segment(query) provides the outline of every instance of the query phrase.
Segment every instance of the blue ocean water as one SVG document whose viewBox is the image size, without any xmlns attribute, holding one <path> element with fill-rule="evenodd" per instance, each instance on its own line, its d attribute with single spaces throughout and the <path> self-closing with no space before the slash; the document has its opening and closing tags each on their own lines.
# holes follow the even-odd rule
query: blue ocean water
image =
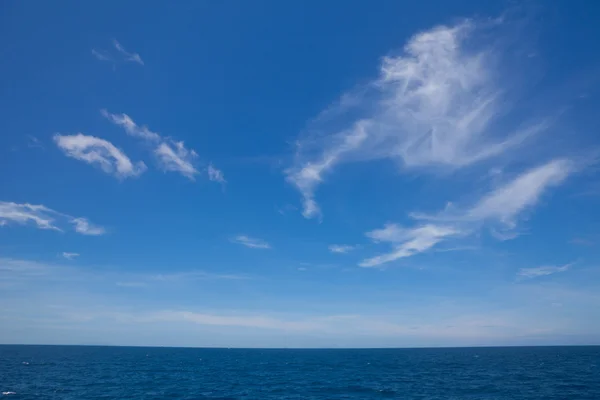
<svg viewBox="0 0 600 400">
<path fill-rule="evenodd" d="M 423 400 L 476 399 L 518 400 L 539 399 L 600 400 L 600 346 L 586 347 L 548 347 L 332 350 L 158 348 L 82 346 L 0 346 L 0 398 L 21 399 L 313 399 L 419 399 Z"/>
</svg>

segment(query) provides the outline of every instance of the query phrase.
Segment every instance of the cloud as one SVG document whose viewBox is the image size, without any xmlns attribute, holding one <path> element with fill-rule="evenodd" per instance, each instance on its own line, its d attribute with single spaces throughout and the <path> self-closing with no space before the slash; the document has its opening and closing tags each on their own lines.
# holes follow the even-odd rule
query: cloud
<svg viewBox="0 0 600 400">
<path fill-rule="evenodd" d="M 349 252 L 355 249 L 356 247 L 357 246 L 345 245 L 331 245 L 327 248 L 329 248 L 330 252 L 335 253 L 344 254 Z"/>
<path fill-rule="evenodd" d="M 411 216 L 416 219 L 444 222 L 465 223 L 478 223 L 489 221 L 501 224 L 502 228 L 511 229 L 516 227 L 517 217 L 529 208 L 533 207 L 537 203 L 544 192 L 551 187 L 560 185 L 566 178 L 578 169 L 572 161 L 565 159 L 556 159 L 531 169 L 519 175 L 515 178 L 485 195 L 472 206 L 466 209 L 457 209 L 451 204 L 443 211 L 434 216 L 418 213 L 412 213 Z"/>
<path fill-rule="evenodd" d="M 138 273 L 127 271 L 123 268 L 107 267 L 106 266 L 92 269 L 84 268 L 74 268 L 72 263 L 58 264 L 48 262 L 6 258 L 0 257 L 0 282 L 10 279 L 11 281 L 18 280 L 25 285 L 29 281 L 39 282 L 60 280 L 83 281 L 93 283 L 92 287 L 98 285 L 129 287 L 153 287 L 165 290 L 169 288 L 176 290 L 188 284 L 197 284 L 201 281 L 208 281 L 212 284 L 217 281 L 228 282 L 239 282 L 252 280 L 254 276 L 238 273 L 214 272 L 199 270 L 189 270 L 173 271 L 173 264 L 163 272 L 158 271 Z M 67 260 L 73 260 L 81 255 L 77 253 L 64 252 L 58 255 Z"/>
<path fill-rule="evenodd" d="M 9 222 L 14 222 L 18 224 L 25 225 L 29 223 L 33 223 L 40 229 L 47 229 L 60 231 L 62 230 L 55 225 L 56 212 L 42 205 L 20 204 L 9 202 L 0 202 L 0 220 L 3 226 L 8 225 Z"/>
<path fill-rule="evenodd" d="M 368 232 L 366 235 L 373 240 L 379 242 L 387 242 L 393 244 L 394 248 L 392 252 L 363 260 L 359 265 L 362 267 L 373 267 L 402 258 L 409 257 L 428 250 L 447 238 L 464 234 L 458 229 L 450 226 L 446 226 L 430 224 L 421 225 L 413 228 L 402 228 L 395 224 L 387 224 L 384 228 Z"/>
<path fill-rule="evenodd" d="M 54 280 L 59 276 L 65 277 L 68 276 L 72 277 L 73 270 L 68 267 L 59 266 L 36 261 L 7 258 L 0 257 L 0 274 L 3 282 L 12 281 L 26 282 L 32 280 L 45 280 L 43 281 Z"/>
<path fill-rule="evenodd" d="M 541 195 L 547 188 L 558 185 L 574 171 L 573 163 L 565 159 L 557 159 L 533 169 L 519 176 L 511 182 L 499 188 L 483 198 L 471 209 L 464 216 L 469 219 L 482 220 L 495 219 L 511 228 L 516 225 L 515 219 L 523 210 L 534 205 L 538 202 Z"/>
<path fill-rule="evenodd" d="M 105 172 L 111 174 L 121 179 L 129 177 L 136 177 L 143 173 L 146 169 L 145 163 L 141 162 L 133 163 L 123 152 L 108 141 L 92 136 L 87 136 L 80 133 L 76 135 L 55 135 L 54 140 L 58 147 L 68 156 L 90 164 L 99 166 Z"/>
<path fill-rule="evenodd" d="M 574 263 L 570 263 L 562 266 L 543 266 L 531 268 L 523 268 L 518 271 L 517 276 L 522 279 L 527 279 L 536 278 L 566 271 L 570 269 Z"/>
<path fill-rule="evenodd" d="M 519 217 L 525 211 L 533 207 L 548 188 L 558 185 L 576 170 L 573 163 L 564 159 L 558 159 L 531 169 L 486 194 L 470 207 L 459 208 L 450 203 L 443 211 L 433 215 L 418 213 L 410 213 L 411 218 L 420 222 L 412 228 L 404 228 L 394 224 L 388 224 L 383 228 L 369 232 L 365 235 L 376 242 L 386 242 L 393 245 L 393 251 L 388 253 L 364 260 L 359 265 L 365 267 L 371 267 L 427 251 L 442 241 L 452 238 L 458 238 L 476 233 L 486 224 L 499 227 L 501 231 L 495 230 L 496 234 L 502 234 L 502 239 L 514 238 L 518 234 L 514 232 Z"/>
<path fill-rule="evenodd" d="M 277 208 L 277 212 L 281 215 L 285 215 L 290 212 L 297 211 L 298 209 L 297 207 L 291 204 L 285 204 L 284 206 Z"/>
<path fill-rule="evenodd" d="M 148 285 L 147 283 L 143 282 L 139 282 L 131 281 L 133 282 L 122 281 L 124 282 L 119 281 L 117 283 L 116 281 L 116 286 L 123 287 L 137 288 L 142 287 L 147 287 Z"/>
<path fill-rule="evenodd" d="M 100 61 L 106 61 L 115 64 L 118 62 L 132 62 L 144 66 L 144 62 L 141 57 L 138 53 L 131 53 L 125 50 L 125 48 L 115 39 L 113 42 L 113 46 L 116 51 L 102 50 L 92 49 L 91 53 L 94 57 Z"/>
<path fill-rule="evenodd" d="M 366 139 L 365 123 L 358 123 L 352 131 L 343 135 L 340 139 L 341 143 L 337 147 L 327 150 L 319 160 L 305 163 L 300 168 L 296 167 L 292 167 L 286 171 L 287 177 L 287 181 L 295 185 L 300 191 L 303 196 L 303 217 L 310 218 L 318 216 L 322 213 L 314 198 L 314 192 L 316 187 L 322 180 L 322 174 L 334 165 L 342 155 L 355 149 Z"/>
<path fill-rule="evenodd" d="M 200 172 L 193 166 L 193 161 L 198 155 L 192 150 L 187 150 L 182 142 L 175 142 L 172 144 L 168 144 L 164 141 L 154 151 L 158 159 L 162 169 L 166 171 L 172 171 L 180 173 L 191 180 L 195 180 L 195 175 Z"/>
<path fill-rule="evenodd" d="M 32 135 L 27 135 L 28 142 L 27 146 L 30 148 L 39 148 L 43 150 L 45 149 L 43 145 L 40 140 L 36 137 Z"/>
<path fill-rule="evenodd" d="M 265 241 L 261 239 L 254 238 L 244 235 L 238 235 L 231 239 L 231 242 L 240 244 L 247 247 L 257 249 L 269 249 L 271 248 L 270 244 Z"/>
<path fill-rule="evenodd" d="M 186 148 L 183 141 L 176 141 L 170 138 L 164 138 L 156 132 L 151 131 L 148 127 L 136 124 L 131 117 L 126 114 L 113 114 L 104 109 L 100 113 L 111 122 L 123 128 L 128 135 L 139 138 L 155 146 L 153 152 L 161 169 L 165 171 L 169 171 L 178 172 L 189 179 L 194 180 L 196 175 L 200 173 L 195 166 L 197 155 L 195 151 Z M 223 178 L 222 172 L 214 168 L 213 175 L 220 173 L 220 177 Z M 211 172 L 209 165 L 209 177 Z"/>
<path fill-rule="evenodd" d="M 43 205 L 34 205 L 26 203 L 21 204 L 12 202 L 6 202 L 0 201 L 0 226 L 6 226 L 10 223 L 15 223 L 21 225 L 25 225 L 32 224 L 39 229 L 44 229 L 62 231 L 66 230 L 69 224 L 74 224 L 76 233 L 98 235 L 105 232 L 103 228 L 91 225 L 87 219 L 79 217 L 75 217 L 62 213 L 58 212 Z"/>
<path fill-rule="evenodd" d="M 81 234 L 93 236 L 102 235 L 106 233 L 106 230 L 102 227 L 96 226 L 92 224 L 85 218 L 74 218 L 70 220 L 75 227 L 75 231 Z"/>
<path fill-rule="evenodd" d="M 111 114 L 106 110 L 102 108 L 101 114 L 110 121 L 117 125 L 121 126 L 129 135 L 135 137 L 150 141 L 155 141 L 157 142 L 161 140 L 161 136 L 157 133 L 152 131 L 146 126 L 139 126 L 126 114 Z"/>
<path fill-rule="evenodd" d="M 323 183 L 325 176 L 341 163 L 386 159 L 396 162 L 405 169 L 440 170 L 458 169 L 498 156 L 517 146 L 529 137 L 548 128 L 547 121 L 529 121 L 522 118 L 509 118 L 511 103 L 504 80 L 509 78 L 509 74 L 501 75 L 499 65 L 500 52 L 493 44 L 483 45 L 477 39 L 482 38 L 491 25 L 468 20 L 454 26 L 439 26 L 413 36 L 406 44 L 402 54 L 384 57 L 379 68 L 379 76 L 364 87 L 342 96 L 342 100 L 322 113 L 310 126 L 308 135 L 297 142 L 297 149 L 293 165 L 285 171 L 287 181 L 299 189 L 303 199 L 303 215 L 307 218 L 320 216 L 320 210 L 315 198 L 316 188 Z"/>
<path fill-rule="evenodd" d="M 211 280 L 215 279 L 220 280 L 246 280 L 251 278 L 245 275 L 233 274 L 221 274 L 195 270 L 197 271 L 186 271 L 174 273 L 166 274 L 158 274 L 149 276 L 150 280 L 165 282 L 170 281 L 180 281 L 203 280 Z"/>
<path fill-rule="evenodd" d="M 580 237 L 576 237 L 568 241 L 570 244 L 584 246 L 594 246 L 595 244 L 596 243 L 592 240 Z"/>
<path fill-rule="evenodd" d="M 62 255 L 65 258 L 69 260 L 73 260 L 74 258 L 79 257 L 80 254 L 79 253 L 67 252 L 63 252 Z"/>
<path fill-rule="evenodd" d="M 222 171 L 216 168 L 211 164 L 208 165 L 207 171 L 209 180 L 212 181 L 218 182 L 223 184 L 227 182 L 224 177 L 224 175 Z"/>
<path fill-rule="evenodd" d="M 136 53 L 131 53 L 127 52 L 121 44 L 115 39 L 114 38 L 113 43 L 113 44 L 115 48 L 123 57 L 125 61 L 127 61 L 137 63 L 143 66 L 145 64 L 144 63 L 140 56 Z"/>
<path fill-rule="evenodd" d="M 162 321 L 178 321 L 189 322 L 202 325 L 227 326 L 268 329 L 299 331 L 306 331 L 317 330 L 321 327 L 319 322 L 327 320 L 327 318 L 313 318 L 302 320 L 289 320 L 261 315 L 223 315 L 193 312 L 189 311 L 164 311 L 150 314 L 142 319 L 149 322 Z"/>
<path fill-rule="evenodd" d="M 112 62 L 116 61 L 114 59 L 108 52 L 101 50 L 92 49 L 91 54 L 97 59 L 101 61 L 108 61 Z"/>
</svg>

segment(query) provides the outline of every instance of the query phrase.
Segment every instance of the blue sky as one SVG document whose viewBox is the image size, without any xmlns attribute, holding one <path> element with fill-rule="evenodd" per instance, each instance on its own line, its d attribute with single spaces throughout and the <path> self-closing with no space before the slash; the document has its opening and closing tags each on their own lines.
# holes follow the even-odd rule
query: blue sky
<svg viewBox="0 0 600 400">
<path fill-rule="evenodd" d="M 600 8 L 588 2 L 347 2 L 342 9 L 336 2 L 245 1 L 156 3 L 71 1 L 58 4 L 2 2 L 0 22 L 0 108 L 0 339 L 1 343 L 39 343 L 254 347 L 349 347 L 580 344 L 600 343 L 600 184 L 598 170 L 600 151 L 600 56 L 592 49 L 599 32 Z"/>
</svg>

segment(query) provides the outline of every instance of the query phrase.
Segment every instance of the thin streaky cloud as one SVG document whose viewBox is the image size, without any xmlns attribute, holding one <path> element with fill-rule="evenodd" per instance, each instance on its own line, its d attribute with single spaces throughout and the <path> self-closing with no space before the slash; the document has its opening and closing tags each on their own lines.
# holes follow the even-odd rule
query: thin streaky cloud
<svg viewBox="0 0 600 400">
<path fill-rule="evenodd" d="M 310 126 L 309 133 L 318 132 L 298 141 L 295 161 L 285 172 L 286 180 L 298 189 L 302 196 L 303 214 L 306 218 L 318 217 L 321 213 L 315 197 L 316 190 L 331 170 L 341 163 L 383 159 L 389 159 L 406 169 L 437 170 L 459 169 L 498 156 L 518 146 L 530 137 L 549 128 L 548 122 L 520 118 L 516 123 L 509 118 L 511 102 L 502 82 L 511 75 L 501 73 L 498 61 L 502 52 L 492 46 L 474 46 L 471 42 L 487 25 L 468 20 L 453 26 L 439 26 L 413 36 L 407 43 L 401 55 L 384 57 L 380 67 L 379 76 L 360 90 L 354 91 L 317 118 L 317 126 Z"/>
<path fill-rule="evenodd" d="M 366 235 L 373 240 L 379 242 L 387 242 L 393 244 L 395 248 L 391 252 L 366 259 L 358 264 L 362 267 L 375 267 L 389 262 L 408 257 L 430 250 L 438 243 L 452 236 L 459 236 L 464 233 L 455 227 L 431 224 L 426 224 L 411 228 L 402 228 L 395 224 L 388 224 L 384 228 L 368 232 Z"/>
<path fill-rule="evenodd" d="M 96 236 L 105 234 L 106 232 L 105 228 L 95 225 L 85 218 L 78 217 L 80 218 L 73 218 L 70 222 L 75 226 L 75 231 L 81 234 L 85 235 Z"/>
<path fill-rule="evenodd" d="M 489 225 L 493 228 L 498 227 L 494 232 L 503 234 L 503 240 L 514 238 L 518 234 L 515 230 L 520 216 L 538 203 L 540 198 L 548 189 L 561 183 L 577 169 L 571 161 L 564 159 L 557 159 L 531 169 L 486 194 L 473 205 L 465 208 L 459 208 L 451 204 L 439 213 L 431 215 L 411 212 L 410 217 L 419 222 L 416 226 L 407 228 L 394 224 L 386 224 L 384 228 L 367 232 L 366 236 L 375 242 L 392 243 L 393 251 L 363 260 L 359 265 L 363 267 L 372 267 L 428 251 L 441 242 L 449 239 L 464 237 L 475 234 L 485 225 Z"/>
<path fill-rule="evenodd" d="M 299 209 L 295 206 L 291 204 L 285 204 L 284 206 L 280 207 L 277 208 L 277 212 L 281 215 L 285 215 L 291 212 L 294 212 L 298 210 Z"/>
<path fill-rule="evenodd" d="M 79 253 L 69 252 L 63 252 L 62 255 L 62 257 L 68 260 L 72 260 L 81 255 Z"/>
<path fill-rule="evenodd" d="M 56 144 L 63 153 L 69 157 L 100 167 L 101 170 L 118 178 L 122 179 L 130 177 L 136 177 L 143 173 L 146 169 L 146 165 L 141 161 L 133 163 L 126 154 L 111 143 L 103 139 L 79 133 L 75 135 L 62 135 L 58 134 L 53 137 Z"/>
<path fill-rule="evenodd" d="M 113 44 L 116 50 L 124 57 L 125 61 L 128 61 L 137 63 L 143 66 L 144 66 L 144 62 L 143 61 L 138 53 L 133 53 L 127 52 L 123 46 L 115 39 L 114 38 L 113 43 Z"/>
<path fill-rule="evenodd" d="M 514 229 L 517 224 L 517 218 L 520 214 L 536 205 L 547 189 L 559 185 L 570 175 L 576 172 L 579 168 L 573 162 L 567 159 L 555 159 L 524 172 L 509 181 L 486 194 L 473 205 L 465 209 L 458 208 L 452 204 L 448 205 L 445 210 L 437 214 L 431 215 L 420 213 L 411 213 L 410 216 L 415 219 L 439 222 L 451 222 L 455 223 L 464 222 L 482 222 L 489 221 L 494 222 L 507 229 Z"/>
<path fill-rule="evenodd" d="M 138 282 L 132 281 L 134 282 L 122 281 L 118 281 L 114 284 L 117 286 L 121 287 L 134 288 L 138 288 L 147 287 L 148 285 L 147 283 L 143 282 Z"/>
<path fill-rule="evenodd" d="M 163 273 L 158 272 L 136 273 L 129 272 L 122 268 L 83 269 L 73 268 L 71 263 L 56 264 L 48 262 L 6 258 L 0 257 L 0 274 L 4 274 L 0 280 L 9 277 L 23 279 L 27 278 L 40 281 L 47 280 L 53 280 L 65 278 L 80 281 L 94 282 L 127 287 L 163 287 L 167 285 L 179 286 L 183 284 L 201 281 L 245 281 L 252 280 L 253 276 L 237 273 L 212 272 L 200 270 L 186 270 L 175 272 L 171 272 L 173 265 L 165 269 Z M 80 256 L 78 253 L 65 252 L 57 255 L 70 261 Z"/>
<path fill-rule="evenodd" d="M 209 180 L 223 184 L 227 183 L 227 181 L 225 180 L 223 172 L 215 167 L 211 162 L 207 168 L 207 172 Z"/>
<path fill-rule="evenodd" d="M 228 326 L 233 326 L 250 328 L 277 329 L 295 331 L 309 331 L 316 330 L 320 327 L 319 322 L 329 320 L 325 317 L 302 320 L 287 320 L 270 316 L 256 315 L 222 315 L 184 311 L 161 311 L 135 318 L 142 322 L 174 322 L 181 321 L 203 325 Z"/>
<path fill-rule="evenodd" d="M 128 135 L 139 138 L 155 146 L 153 153 L 161 170 L 168 171 L 177 172 L 191 180 L 195 180 L 195 176 L 200 173 L 195 166 L 197 157 L 197 153 L 194 150 L 186 148 L 183 141 L 176 141 L 168 137 L 164 138 L 159 133 L 151 131 L 147 126 L 139 126 L 128 114 L 113 114 L 102 108 L 101 114 L 111 122 L 123 128 Z M 213 174 L 220 171 L 214 169 Z M 221 172 L 221 179 L 223 177 Z"/>
<path fill-rule="evenodd" d="M 594 246 L 596 241 L 588 239 L 579 237 L 577 237 L 570 240 L 569 241 L 570 244 L 584 246 Z"/>
<path fill-rule="evenodd" d="M 246 280 L 251 278 L 245 275 L 235 274 L 228 274 L 214 273 L 203 271 L 194 270 L 196 271 L 188 271 L 166 274 L 160 274 L 152 275 L 148 278 L 151 280 L 164 282 L 171 281 L 179 281 L 202 280 Z"/>
<path fill-rule="evenodd" d="M 32 222 L 38 229 L 47 229 L 51 230 L 62 231 L 56 224 L 56 218 L 61 216 L 53 210 L 43 205 L 35 205 L 26 203 L 22 204 L 11 202 L 6 202 L 2 201 L 0 204 L 0 221 L 2 221 L 2 226 L 6 226 L 10 223 L 14 223 L 22 225 L 26 225 Z"/>
<path fill-rule="evenodd" d="M 52 230 L 62 232 L 67 230 L 74 226 L 74 231 L 81 234 L 98 235 L 105 233 L 105 229 L 101 227 L 91 224 L 88 219 L 81 217 L 73 217 L 67 214 L 61 213 L 43 205 L 37 205 L 26 203 L 21 204 L 17 203 L 0 201 L 0 226 L 8 226 L 12 223 L 20 225 L 33 225 L 39 229 Z"/>
<path fill-rule="evenodd" d="M 331 245 L 328 247 L 329 251 L 333 253 L 344 254 L 354 250 L 357 246 L 347 245 L 337 245 L 333 244 L 335 245 Z"/>
<path fill-rule="evenodd" d="M 120 42 L 115 39 L 114 38 L 113 43 L 114 50 L 92 49 L 91 52 L 92 54 L 97 60 L 109 62 L 113 64 L 113 68 L 115 68 L 117 63 L 121 63 L 132 62 L 144 66 L 144 62 L 139 54 L 134 52 L 128 52 L 123 46 Z"/>
<path fill-rule="evenodd" d="M 240 244 L 246 247 L 256 249 L 270 249 L 271 245 L 267 242 L 261 239 L 255 238 L 250 237 L 246 235 L 238 235 L 232 238 L 231 237 L 231 242 L 235 243 Z"/>
<path fill-rule="evenodd" d="M 94 57 L 101 61 L 108 61 L 113 62 L 115 61 L 108 52 L 100 50 L 92 49 L 91 52 Z"/>
<path fill-rule="evenodd" d="M 195 175 L 199 174 L 193 163 L 197 156 L 197 155 L 193 150 L 189 150 L 185 147 L 183 142 L 175 142 L 170 144 L 163 142 L 156 148 L 154 152 L 159 162 L 161 168 L 165 171 L 169 171 L 178 172 L 184 176 L 191 180 L 195 180 Z"/>
<path fill-rule="evenodd" d="M 152 131 L 146 126 L 139 126 L 126 114 L 113 114 L 109 112 L 105 109 L 101 109 L 101 114 L 110 121 L 117 125 L 122 127 L 128 135 L 150 141 L 159 141 L 162 137 L 157 133 Z"/>
<path fill-rule="evenodd" d="M 518 271 L 517 276 L 522 279 L 531 279 L 554 274 L 568 271 L 575 263 L 570 263 L 560 266 L 544 266 L 529 268 L 523 268 Z"/>
<path fill-rule="evenodd" d="M 293 167 L 286 171 L 287 181 L 296 186 L 303 196 L 303 209 L 302 213 L 305 218 L 311 218 L 321 216 L 321 211 L 314 197 L 314 193 L 317 186 L 323 180 L 322 175 L 336 163 L 344 154 L 352 151 L 358 148 L 367 137 L 365 129 L 367 123 L 362 121 L 354 126 L 351 132 L 345 133 L 339 137 L 341 144 L 326 151 L 320 160 L 304 163 L 301 168 Z"/>
<path fill-rule="evenodd" d="M 44 146 L 38 138 L 32 135 L 27 135 L 28 142 L 27 146 L 30 148 L 39 148 L 43 150 L 46 148 Z"/>
<path fill-rule="evenodd" d="M 477 220 L 494 219 L 512 228 L 516 225 L 515 219 L 523 210 L 536 204 L 543 193 L 547 188 L 561 184 L 574 170 L 574 166 L 571 161 L 564 159 L 557 159 L 533 169 L 521 175 L 511 182 L 486 196 L 467 213 L 465 217 Z"/>
</svg>

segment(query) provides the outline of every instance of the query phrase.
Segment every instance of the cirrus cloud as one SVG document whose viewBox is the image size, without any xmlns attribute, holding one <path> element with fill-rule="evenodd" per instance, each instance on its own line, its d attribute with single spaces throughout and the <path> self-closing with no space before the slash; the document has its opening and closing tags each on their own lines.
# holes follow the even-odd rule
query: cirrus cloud
<svg viewBox="0 0 600 400">
<path fill-rule="evenodd" d="M 502 52 L 491 44 L 481 44 L 474 39 L 493 25 L 467 20 L 453 26 L 441 26 L 419 33 L 408 40 L 401 54 L 383 57 L 378 77 L 363 87 L 341 97 L 339 102 L 325 111 L 310 125 L 309 134 L 297 141 L 297 149 L 293 164 L 285 171 L 287 181 L 297 188 L 302 195 L 303 215 L 307 218 L 317 217 L 322 213 L 315 198 L 316 189 L 338 164 L 381 159 L 393 161 L 405 169 L 436 170 L 458 169 L 496 157 L 519 145 L 528 138 L 548 128 L 548 122 L 519 117 L 510 119 L 512 100 L 504 84 L 511 77 L 499 73 L 499 59 Z"/>
<path fill-rule="evenodd" d="M 347 253 L 355 249 L 356 247 L 357 246 L 345 245 L 330 245 L 328 248 L 330 252 L 334 253 L 343 254 Z"/>
<path fill-rule="evenodd" d="M 146 169 L 146 165 L 141 161 L 134 163 L 130 159 L 126 154 L 111 143 L 103 139 L 79 133 L 75 135 L 64 135 L 56 134 L 53 139 L 57 145 L 63 152 L 67 156 L 99 167 L 105 172 L 113 175 L 121 179 L 129 177 L 136 177 L 143 173 Z"/>
<path fill-rule="evenodd" d="M 237 235 L 229 240 L 234 243 L 240 244 L 246 247 L 256 249 L 270 249 L 271 245 L 267 242 L 261 239 L 257 238 L 250 237 L 246 235 Z"/>
<path fill-rule="evenodd" d="M 544 266 L 529 268 L 523 268 L 518 271 L 517 276 L 522 279 L 529 279 L 541 277 L 550 275 L 562 272 L 566 272 L 568 270 L 572 267 L 574 263 L 570 263 L 560 266 Z"/>
<path fill-rule="evenodd" d="M 100 61 L 105 61 L 113 63 L 113 67 L 119 62 L 132 62 L 144 66 L 144 62 L 141 57 L 138 53 L 130 52 L 127 51 L 120 42 L 115 39 L 113 41 L 113 46 L 116 51 L 92 49 L 92 55 Z"/>
<path fill-rule="evenodd" d="M 363 260 L 359 265 L 363 267 L 372 267 L 427 251 L 444 240 L 463 237 L 477 233 L 485 225 L 500 227 L 505 238 L 513 238 L 518 235 L 514 230 L 521 215 L 538 203 L 540 198 L 548 189 L 561 183 L 571 174 L 577 170 L 573 162 L 565 159 L 557 159 L 524 172 L 516 177 L 486 194 L 473 205 L 463 208 L 450 205 L 437 214 L 430 215 L 419 213 L 410 213 L 411 217 L 419 222 L 414 227 L 406 228 L 393 224 L 387 224 L 384 228 L 367 232 L 366 236 L 376 242 L 390 243 L 393 247 L 391 252 Z"/>
<path fill-rule="evenodd" d="M 153 154 L 158 162 L 158 167 L 164 171 L 177 172 L 191 180 L 195 180 L 195 177 L 201 173 L 197 168 L 197 163 L 198 155 L 195 150 L 187 148 L 183 141 L 177 141 L 169 137 L 163 137 L 158 133 L 151 130 L 146 126 L 139 126 L 128 114 L 113 114 L 102 108 L 101 114 L 112 123 L 123 128 L 128 135 L 141 139 L 145 142 L 153 146 Z M 221 183 L 226 182 L 222 171 L 218 169 L 211 162 L 206 170 L 209 180 Z"/>
<path fill-rule="evenodd" d="M 0 201 L 0 226 L 6 226 L 11 223 L 15 223 L 21 225 L 33 225 L 39 229 L 60 231 L 61 232 L 67 230 L 70 225 L 73 225 L 75 232 L 85 235 L 101 235 L 106 233 L 105 229 L 99 226 L 93 225 L 88 219 L 81 217 L 74 217 L 54 210 L 43 205 L 37 205 L 26 203 L 21 204 L 17 203 Z"/>
</svg>

